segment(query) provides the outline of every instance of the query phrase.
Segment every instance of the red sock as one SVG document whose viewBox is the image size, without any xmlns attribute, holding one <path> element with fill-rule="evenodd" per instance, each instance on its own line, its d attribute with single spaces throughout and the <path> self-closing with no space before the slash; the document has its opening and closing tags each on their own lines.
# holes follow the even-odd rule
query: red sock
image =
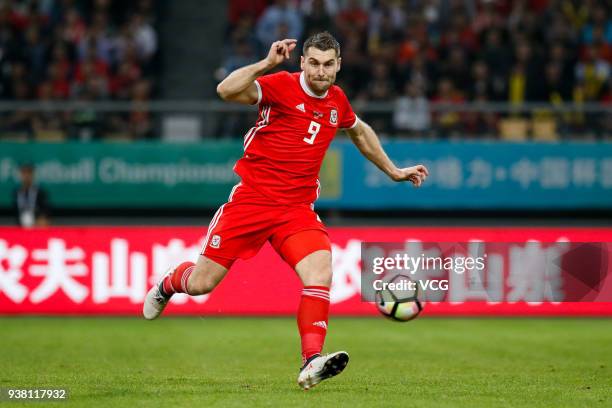
<svg viewBox="0 0 612 408">
<path fill-rule="evenodd" d="M 187 283 L 189 278 L 191 274 L 195 268 L 195 264 L 192 262 L 183 262 L 174 269 L 173 273 L 169 274 L 163 281 L 163 290 L 166 295 L 171 295 L 175 293 L 187 293 Z"/>
<path fill-rule="evenodd" d="M 329 308 L 329 288 L 322 286 L 305 286 L 303 290 L 299 307 L 297 319 L 299 331 L 301 337 L 302 355 L 303 362 L 313 355 L 321 353 L 327 332 Z"/>
</svg>

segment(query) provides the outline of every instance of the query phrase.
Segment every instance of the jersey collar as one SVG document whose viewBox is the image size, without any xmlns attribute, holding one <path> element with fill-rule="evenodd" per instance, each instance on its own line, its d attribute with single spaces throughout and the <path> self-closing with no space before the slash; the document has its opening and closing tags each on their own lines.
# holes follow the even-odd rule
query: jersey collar
<svg viewBox="0 0 612 408">
<path fill-rule="evenodd" d="M 318 95 L 313 92 L 308 85 L 305 79 L 305 76 L 303 70 L 300 74 L 300 84 L 304 92 L 309 96 L 321 99 L 325 98 L 328 94 L 329 90 L 328 90 L 322 95 Z"/>
</svg>

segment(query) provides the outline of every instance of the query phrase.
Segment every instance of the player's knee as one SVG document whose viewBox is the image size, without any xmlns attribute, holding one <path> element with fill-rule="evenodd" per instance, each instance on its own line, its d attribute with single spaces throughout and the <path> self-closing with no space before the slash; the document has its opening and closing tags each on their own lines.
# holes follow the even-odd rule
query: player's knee
<svg viewBox="0 0 612 408">
<path fill-rule="evenodd" d="M 332 272 L 331 267 L 327 268 L 324 268 L 319 278 L 321 282 L 321 286 L 325 286 L 330 287 L 332 282 Z"/>
<path fill-rule="evenodd" d="M 330 266 L 326 266 L 310 270 L 304 277 L 304 286 L 325 286 L 330 287 L 332 280 L 332 270 Z"/>
</svg>

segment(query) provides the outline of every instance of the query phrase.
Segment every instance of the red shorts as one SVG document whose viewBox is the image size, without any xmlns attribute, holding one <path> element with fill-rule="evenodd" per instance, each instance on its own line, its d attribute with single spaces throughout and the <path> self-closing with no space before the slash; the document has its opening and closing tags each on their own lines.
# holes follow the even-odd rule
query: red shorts
<svg viewBox="0 0 612 408">
<path fill-rule="evenodd" d="M 209 226 L 202 254 L 229 269 L 233 262 L 238 258 L 247 259 L 255 255 L 268 240 L 275 250 L 293 267 L 298 260 L 295 256 L 309 255 L 303 251 L 313 252 L 319 249 L 330 249 L 329 239 L 324 225 L 310 204 L 284 205 L 276 203 L 245 184 L 239 183 L 232 191 L 227 203 L 221 206 L 215 214 Z M 291 236 L 301 232 L 310 230 L 320 231 L 319 237 L 313 239 L 307 235 L 309 241 L 299 250 L 283 247 L 283 243 Z"/>
</svg>

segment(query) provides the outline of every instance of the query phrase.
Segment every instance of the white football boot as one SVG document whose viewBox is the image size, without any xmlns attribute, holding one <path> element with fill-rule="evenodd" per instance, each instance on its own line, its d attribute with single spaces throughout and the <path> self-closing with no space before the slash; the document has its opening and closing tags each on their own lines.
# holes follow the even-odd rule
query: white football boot
<svg viewBox="0 0 612 408">
<path fill-rule="evenodd" d="M 305 363 L 300 372 L 297 380 L 299 386 L 306 390 L 308 390 L 324 380 L 340 374 L 344 369 L 348 363 L 349 359 L 349 354 L 343 351 L 337 352 L 325 355 L 315 355 L 309 358 Z"/>
<path fill-rule="evenodd" d="M 156 319 L 163 311 L 172 295 L 166 296 L 161 289 L 164 279 L 175 270 L 171 267 L 154 286 L 150 289 L 146 295 L 143 306 L 143 315 L 145 319 L 150 320 Z"/>
</svg>

